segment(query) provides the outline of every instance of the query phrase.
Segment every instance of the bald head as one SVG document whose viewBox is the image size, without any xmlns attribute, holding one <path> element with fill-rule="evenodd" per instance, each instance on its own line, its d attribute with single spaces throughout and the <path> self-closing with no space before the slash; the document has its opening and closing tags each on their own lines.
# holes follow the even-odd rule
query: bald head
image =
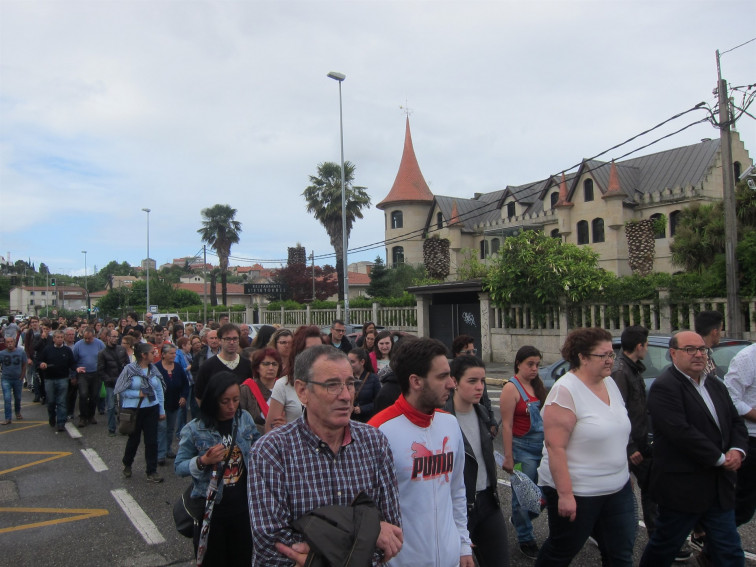
<svg viewBox="0 0 756 567">
<path fill-rule="evenodd" d="M 670 342 L 670 355 L 675 366 L 681 371 L 695 380 L 699 380 L 706 366 L 708 360 L 706 343 L 700 335 L 692 331 L 681 331 L 673 336 Z"/>
</svg>

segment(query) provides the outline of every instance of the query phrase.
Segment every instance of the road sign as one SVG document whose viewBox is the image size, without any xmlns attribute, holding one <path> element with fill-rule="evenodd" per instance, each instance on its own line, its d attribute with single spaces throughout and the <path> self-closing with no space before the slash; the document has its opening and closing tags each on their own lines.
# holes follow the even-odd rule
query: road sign
<svg viewBox="0 0 756 567">
<path fill-rule="evenodd" d="M 268 294 L 272 295 L 279 294 L 283 293 L 284 289 L 281 284 L 269 283 L 264 284 L 244 284 L 244 293 L 252 295 L 255 294 Z"/>
<path fill-rule="evenodd" d="M 149 308 L 149 312 L 154 314 L 158 313 L 158 306 L 156 305 L 150 305 Z"/>
</svg>

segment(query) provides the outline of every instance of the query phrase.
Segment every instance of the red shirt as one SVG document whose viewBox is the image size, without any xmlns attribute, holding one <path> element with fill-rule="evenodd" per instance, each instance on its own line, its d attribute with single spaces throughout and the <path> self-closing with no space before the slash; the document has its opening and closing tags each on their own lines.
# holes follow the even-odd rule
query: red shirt
<svg viewBox="0 0 756 567">
<path fill-rule="evenodd" d="M 520 437 L 526 434 L 530 428 L 530 417 L 527 408 L 526 401 L 520 395 L 520 400 L 516 403 L 513 419 L 513 423 L 512 432 L 514 436 Z M 531 396 L 526 390 L 525 392 L 528 396 L 528 402 L 538 401 L 537 396 Z M 517 380 L 517 378 L 513 376 L 512 380 Z"/>
</svg>

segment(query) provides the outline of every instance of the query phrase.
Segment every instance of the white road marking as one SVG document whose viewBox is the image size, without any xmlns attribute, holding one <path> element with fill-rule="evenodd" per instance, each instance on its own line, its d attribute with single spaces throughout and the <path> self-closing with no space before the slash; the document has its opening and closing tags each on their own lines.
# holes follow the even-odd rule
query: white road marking
<svg viewBox="0 0 756 567">
<path fill-rule="evenodd" d="M 129 493 L 124 489 L 115 489 L 110 492 L 125 514 L 146 542 L 147 544 L 151 545 L 163 543 L 166 541 L 159 531 L 157 527 Z"/>
<path fill-rule="evenodd" d="M 746 559 L 750 561 L 756 562 L 756 554 L 746 551 L 744 553 Z"/>
<path fill-rule="evenodd" d="M 74 439 L 83 437 L 82 436 L 82 435 L 78 429 L 74 426 L 72 422 L 70 422 L 70 421 L 65 424 L 65 428 L 67 431 L 70 437 Z"/>
<path fill-rule="evenodd" d="M 85 458 L 89 463 L 95 472 L 102 472 L 108 470 L 107 466 L 94 449 L 88 448 L 90 449 L 82 449 L 81 451 Z"/>
</svg>

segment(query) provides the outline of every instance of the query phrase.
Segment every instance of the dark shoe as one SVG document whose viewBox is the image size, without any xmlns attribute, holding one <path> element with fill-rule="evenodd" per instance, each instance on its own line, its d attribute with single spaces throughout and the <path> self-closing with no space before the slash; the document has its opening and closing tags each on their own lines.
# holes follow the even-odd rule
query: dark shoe
<svg viewBox="0 0 756 567">
<path fill-rule="evenodd" d="M 78 428 L 83 428 L 87 426 L 87 420 L 83 418 L 80 418 L 77 425 Z"/>
<path fill-rule="evenodd" d="M 706 535 L 704 534 L 697 536 L 691 533 L 690 540 L 690 547 L 694 551 L 703 551 L 705 544 Z"/>
<path fill-rule="evenodd" d="M 675 557 L 674 562 L 687 562 L 691 557 L 693 552 L 691 546 L 684 542 L 682 546 L 678 551 Z"/>
<path fill-rule="evenodd" d="M 1 422 L 0 421 L 0 425 L 9 425 L 13 422 L 10 420 L 5 420 Z"/>
<path fill-rule="evenodd" d="M 40 402 L 40 398 L 39 396 L 35 396 L 33 400 L 33 403 L 37 403 Z"/>
<path fill-rule="evenodd" d="M 536 559 L 539 552 L 539 548 L 535 541 L 530 541 L 519 544 L 519 548 L 522 554 L 531 559 Z"/>
<path fill-rule="evenodd" d="M 166 464 L 166 463 L 165 459 L 160 459 L 162 460 L 158 460 L 158 465 L 161 466 L 165 466 Z"/>
<path fill-rule="evenodd" d="M 46 403 L 46 399 L 45 397 L 41 397 L 40 400 L 40 404 L 45 405 L 46 405 L 47 401 Z"/>
<path fill-rule="evenodd" d="M 147 475 L 147 481 L 153 483 L 162 483 L 164 479 L 156 472 L 148 474 Z"/>
<path fill-rule="evenodd" d="M 16 420 L 18 421 L 23 420 L 23 416 L 19 413 L 17 413 L 16 416 Z"/>
<path fill-rule="evenodd" d="M 167 453 L 166 455 L 166 459 L 175 459 L 176 457 L 176 455 L 172 453 Z"/>
<path fill-rule="evenodd" d="M 96 419 L 93 417 L 88 420 L 88 423 L 92 425 L 96 425 L 98 423 Z"/>
<path fill-rule="evenodd" d="M 61 425 L 57 427 L 57 432 L 65 432 L 65 426 Z"/>
<path fill-rule="evenodd" d="M 131 466 L 124 465 L 122 473 L 125 478 L 131 478 L 132 474 L 132 471 Z"/>
<path fill-rule="evenodd" d="M 49 424 L 51 427 L 55 427 L 56 423 L 56 418 L 54 417 L 49 417 Z"/>
</svg>

